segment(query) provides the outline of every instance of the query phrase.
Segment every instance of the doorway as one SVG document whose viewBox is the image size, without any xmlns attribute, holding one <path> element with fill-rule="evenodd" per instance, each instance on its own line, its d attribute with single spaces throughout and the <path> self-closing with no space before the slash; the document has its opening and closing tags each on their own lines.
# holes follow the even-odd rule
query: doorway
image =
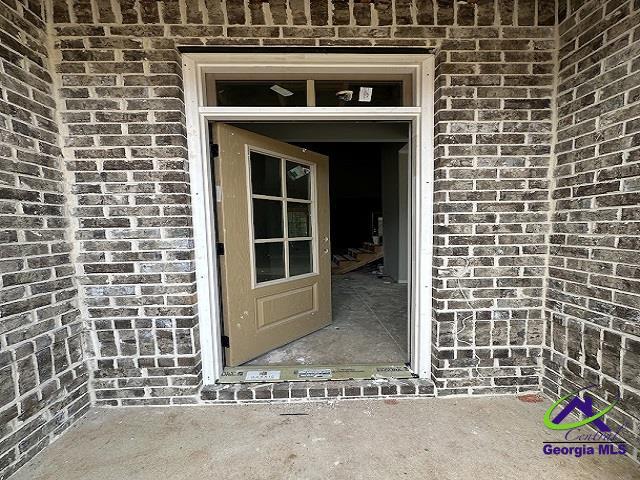
<svg viewBox="0 0 640 480">
<path fill-rule="evenodd" d="M 224 331 L 229 333 L 229 342 L 225 350 L 226 366 L 280 367 L 285 366 L 398 366 L 408 372 L 404 366 L 409 361 L 409 238 L 411 215 L 409 192 L 409 159 L 410 122 L 237 122 L 212 128 L 216 137 L 232 134 L 234 142 L 219 141 L 215 183 L 222 193 L 218 201 L 218 231 L 224 233 L 225 255 L 220 257 Z M 239 280 L 248 259 L 255 264 L 252 282 Z M 328 175 L 313 163 L 320 160 L 328 164 Z M 253 237 L 254 245 L 241 246 L 244 238 Z M 242 204 L 243 191 L 248 191 L 249 202 Z M 331 276 L 323 272 L 330 258 Z M 241 215 L 243 209 L 249 210 L 248 223 Z M 238 157 L 236 152 L 245 152 L 246 164 Z M 235 170 L 225 169 L 225 162 L 236 165 Z M 232 220 L 224 221 L 230 211 L 234 211 Z M 230 252 L 226 245 L 231 239 L 234 243 Z M 245 171 L 247 185 L 241 185 Z"/>
<path fill-rule="evenodd" d="M 413 222 L 409 236 L 411 240 L 410 250 L 412 260 L 408 274 L 410 280 L 408 293 L 410 361 L 411 369 L 423 379 L 430 376 L 431 317 L 431 281 L 433 154 L 433 55 L 411 54 L 396 55 L 369 51 L 367 55 L 344 53 L 335 54 L 317 53 L 260 54 L 223 52 L 219 53 L 190 53 L 183 55 L 183 65 L 193 208 L 199 319 L 201 335 L 203 380 L 205 384 L 213 384 L 223 376 L 223 346 L 225 342 L 221 330 L 220 284 L 218 280 L 218 258 L 216 250 L 216 198 L 222 194 L 210 183 L 210 146 L 209 122 L 286 121 L 409 121 L 411 125 L 411 139 L 410 192 Z M 213 73 L 238 77 L 256 71 L 269 75 L 271 79 L 288 76 L 293 72 L 306 78 L 307 106 L 222 106 L 210 103 L 210 87 L 206 75 Z M 338 75 L 342 78 L 351 73 L 360 80 L 382 75 L 407 75 L 404 85 L 411 87 L 412 95 L 399 97 L 403 103 L 399 106 L 386 105 L 359 107 L 340 105 L 318 108 L 313 102 L 313 77 L 325 75 Z M 371 98 L 364 95 L 361 101 Z"/>
</svg>

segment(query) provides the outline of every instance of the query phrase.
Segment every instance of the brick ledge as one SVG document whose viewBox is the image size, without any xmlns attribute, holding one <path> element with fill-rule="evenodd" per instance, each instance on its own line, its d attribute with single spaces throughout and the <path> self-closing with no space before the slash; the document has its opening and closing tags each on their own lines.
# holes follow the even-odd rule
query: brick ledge
<svg viewBox="0 0 640 480">
<path fill-rule="evenodd" d="M 390 379 L 388 380 L 359 380 L 312 382 L 251 383 L 208 385 L 204 386 L 200 393 L 201 399 L 208 403 L 236 403 L 268 401 L 314 400 L 323 399 L 352 398 L 399 397 L 435 397 L 433 381 L 425 379 Z"/>
</svg>

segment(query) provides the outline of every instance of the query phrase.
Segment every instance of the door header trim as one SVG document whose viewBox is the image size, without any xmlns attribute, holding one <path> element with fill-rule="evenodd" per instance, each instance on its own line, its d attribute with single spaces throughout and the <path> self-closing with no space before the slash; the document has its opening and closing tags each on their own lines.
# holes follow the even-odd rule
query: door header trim
<svg viewBox="0 0 640 480">
<path fill-rule="evenodd" d="M 375 55 L 375 54 L 398 55 L 426 55 L 435 53 L 435 48 L 431 47 L 335 47 L 291 46 L 239 46 L 183 45 L 176 48 L 182 54 L 195 53 L 223 53 L 227 54 L 240 53 L 246 53 L 262 55 L 269 54 L 285 54 L 300 53 L 323 54 L 331 55 L 340 54 Z"/>
</svg>

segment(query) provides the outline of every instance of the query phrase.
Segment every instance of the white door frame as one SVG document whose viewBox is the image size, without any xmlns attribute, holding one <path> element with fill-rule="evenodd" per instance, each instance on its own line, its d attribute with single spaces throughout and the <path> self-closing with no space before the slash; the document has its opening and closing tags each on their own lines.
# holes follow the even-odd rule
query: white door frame
<svg viewBox="0 0 640 480">
<path fill-rule="evenodd" d="M 411 122 L 411 174 L 410 203 L 413 207 L 409 250 L 411 258 L 409 304 L 410 319 L 409 340 L 411 369 L 422 378 L 430 378 L 431 362 L 432 300 L 433 198 L 433 153 L 434 55 L 284 53 L 280 54 L 240 53 L 185 53 L 183 59 L 186 122 L 194 236 L 203 383 L 214 384 L 220 377 L 224 367 L 222 354 L 218 267 L 215 248 L 215 230 L 214 205 L 216 194 L 211 182 L 208 125 L 210 121 L 299 121 L 403 120 Z M 332 73 L 346 76 L 350 73 L 381 74 L 412 74 L 414 106 L 406 107 L 206 107 L 204 75 L 211 72 L 230 73 L 311 73 Z"/>
</svg>

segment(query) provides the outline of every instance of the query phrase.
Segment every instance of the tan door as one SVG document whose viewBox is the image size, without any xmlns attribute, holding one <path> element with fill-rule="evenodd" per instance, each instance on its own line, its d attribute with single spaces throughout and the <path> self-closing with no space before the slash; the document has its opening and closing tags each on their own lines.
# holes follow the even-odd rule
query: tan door
<svg viewBox="0 0 640 480">
<path fill-rule="evenodd" d="M 222 287 L 224 332 L 229 338 L 229 345 L 226 349 L 226 364 L 235 366 L 319 329 L 331 323 L 328 157 L 225 124 L 217 123 L 215 133 L 219 154 L 216 164 L 216 180 L 218 189 L 218 240 L 224 244 L 224 253 L 219 257 Z"/>
</svg>

